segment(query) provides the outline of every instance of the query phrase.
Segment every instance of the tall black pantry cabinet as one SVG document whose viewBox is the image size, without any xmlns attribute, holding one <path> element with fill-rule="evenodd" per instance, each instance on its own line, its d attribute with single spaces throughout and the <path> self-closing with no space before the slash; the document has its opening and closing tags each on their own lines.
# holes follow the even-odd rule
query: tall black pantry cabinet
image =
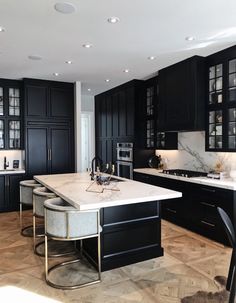
<svg viewBox="0 0 236 303">
<path fill-rule="evenodd" d="M 24 79 L 24 106 L 25 130 L 26 172 L 29 178 L 30 176 L 42 174 L 65 173 L 74 172 L 74 87 L 72 83 L 49 81 L 30 79 Z"/>
</svg>

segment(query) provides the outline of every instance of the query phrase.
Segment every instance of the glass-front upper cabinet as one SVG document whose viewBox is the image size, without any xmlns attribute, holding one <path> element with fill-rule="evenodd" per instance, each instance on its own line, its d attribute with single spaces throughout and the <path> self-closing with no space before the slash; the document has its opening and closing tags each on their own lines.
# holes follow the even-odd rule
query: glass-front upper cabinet
<svg viewBox="0 0 236 303">
<path fill-rule="evenodd" d="M 0 149 L 22 149 L 22 139 L 21 141 L 22 136 L 21 117 L 21 82 L 19 81 L 4 79 L 0 79 Z"/>
<path fill-rule="evenodd" d="M 9 116 L 20 116 L 20 89 L 18 88 L 9 88 L 8 91 L 9 109 Z"/>
<path fill-rule="evenodd" d="M 155 142 L 154 144 L 155 138 L 155 122 L 154 117 L 155 97 L 155 88 L 154 86 L 150 86 L 146 88 L 146 147 L 149 148 L 154 148 Z"/>
<path fill-rule="evenodd" d="M 234 46 L 207 57 L 208 73 L 208 90 L 207 113 L 207 118 L 208 124 L 206 130 L 206 150 L 211 151 L 236 152 L 236 47 Z"/>
</svg>

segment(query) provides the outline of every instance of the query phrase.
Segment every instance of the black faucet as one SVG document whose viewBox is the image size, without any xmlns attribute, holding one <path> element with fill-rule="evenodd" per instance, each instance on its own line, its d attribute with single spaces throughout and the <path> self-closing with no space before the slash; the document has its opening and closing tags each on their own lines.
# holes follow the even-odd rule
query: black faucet
<svg viewBox="0 0 236 303">
<path fill-rule="evenodd" d="M 97 166 L 101 172 L 102 168 L 102 160 L 98 157 L 94 157 L 91 162 L 91 180 L 94 180 L 95 173 L 97 169 Z"/>
<path fill-rule="evenodd" d="M 4 170 L 8 169 L 6 168 L 9 167 L 9 162 L 6 161 L 6 157 L 4 157 Z"/>
</svg>

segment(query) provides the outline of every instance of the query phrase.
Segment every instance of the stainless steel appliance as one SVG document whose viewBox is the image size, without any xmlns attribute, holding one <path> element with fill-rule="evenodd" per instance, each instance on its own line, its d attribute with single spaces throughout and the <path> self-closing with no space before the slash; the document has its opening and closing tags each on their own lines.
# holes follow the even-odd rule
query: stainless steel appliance
<svg viewBox="0 0 236 303">
<path fill-rule="evenodd" d="M 133 143 L 117 143 L 117 172 L 118 176 L 130 179 L 133 179 Z"/>
</svg>

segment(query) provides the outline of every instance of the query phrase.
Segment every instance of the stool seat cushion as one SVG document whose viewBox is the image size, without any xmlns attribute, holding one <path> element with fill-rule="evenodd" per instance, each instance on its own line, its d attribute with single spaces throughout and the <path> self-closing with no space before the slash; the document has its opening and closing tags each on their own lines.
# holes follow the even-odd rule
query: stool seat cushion
<svg viewBox="0 0 236 303">
<path fill-rule="evenodd" d="M 47 199 L 54 198 L 57 196 L 53 193 L 48 191 L 49 190 L 45 187 L 38 187 L 33 190 L 34 208 L 34 213 L 38 216 L 44 217 L 44 203 Z"/>
<path fill-rule="evenodd" d="M 41 187 L 41 184 L 38 183 L 34 180 L 25 180 L 20 182 L 20 202 L 24 204 L 31 205 L 33 204 L 33 189 L 37 187 Z"/>
<path fill-rule="evenodd" d="M 87 212 L 80 211 L 75 208 L 60 198 L 51 198 L 53 199 L 46 200 L 44 204 L 46 213 L 46 219 L 45 232 L 52 236 L 66 239 L 83 237 L 95 235 L 99 233 L 100 229 L 98 231 L 97 211 L 91 211 Z"/>
</svg>

